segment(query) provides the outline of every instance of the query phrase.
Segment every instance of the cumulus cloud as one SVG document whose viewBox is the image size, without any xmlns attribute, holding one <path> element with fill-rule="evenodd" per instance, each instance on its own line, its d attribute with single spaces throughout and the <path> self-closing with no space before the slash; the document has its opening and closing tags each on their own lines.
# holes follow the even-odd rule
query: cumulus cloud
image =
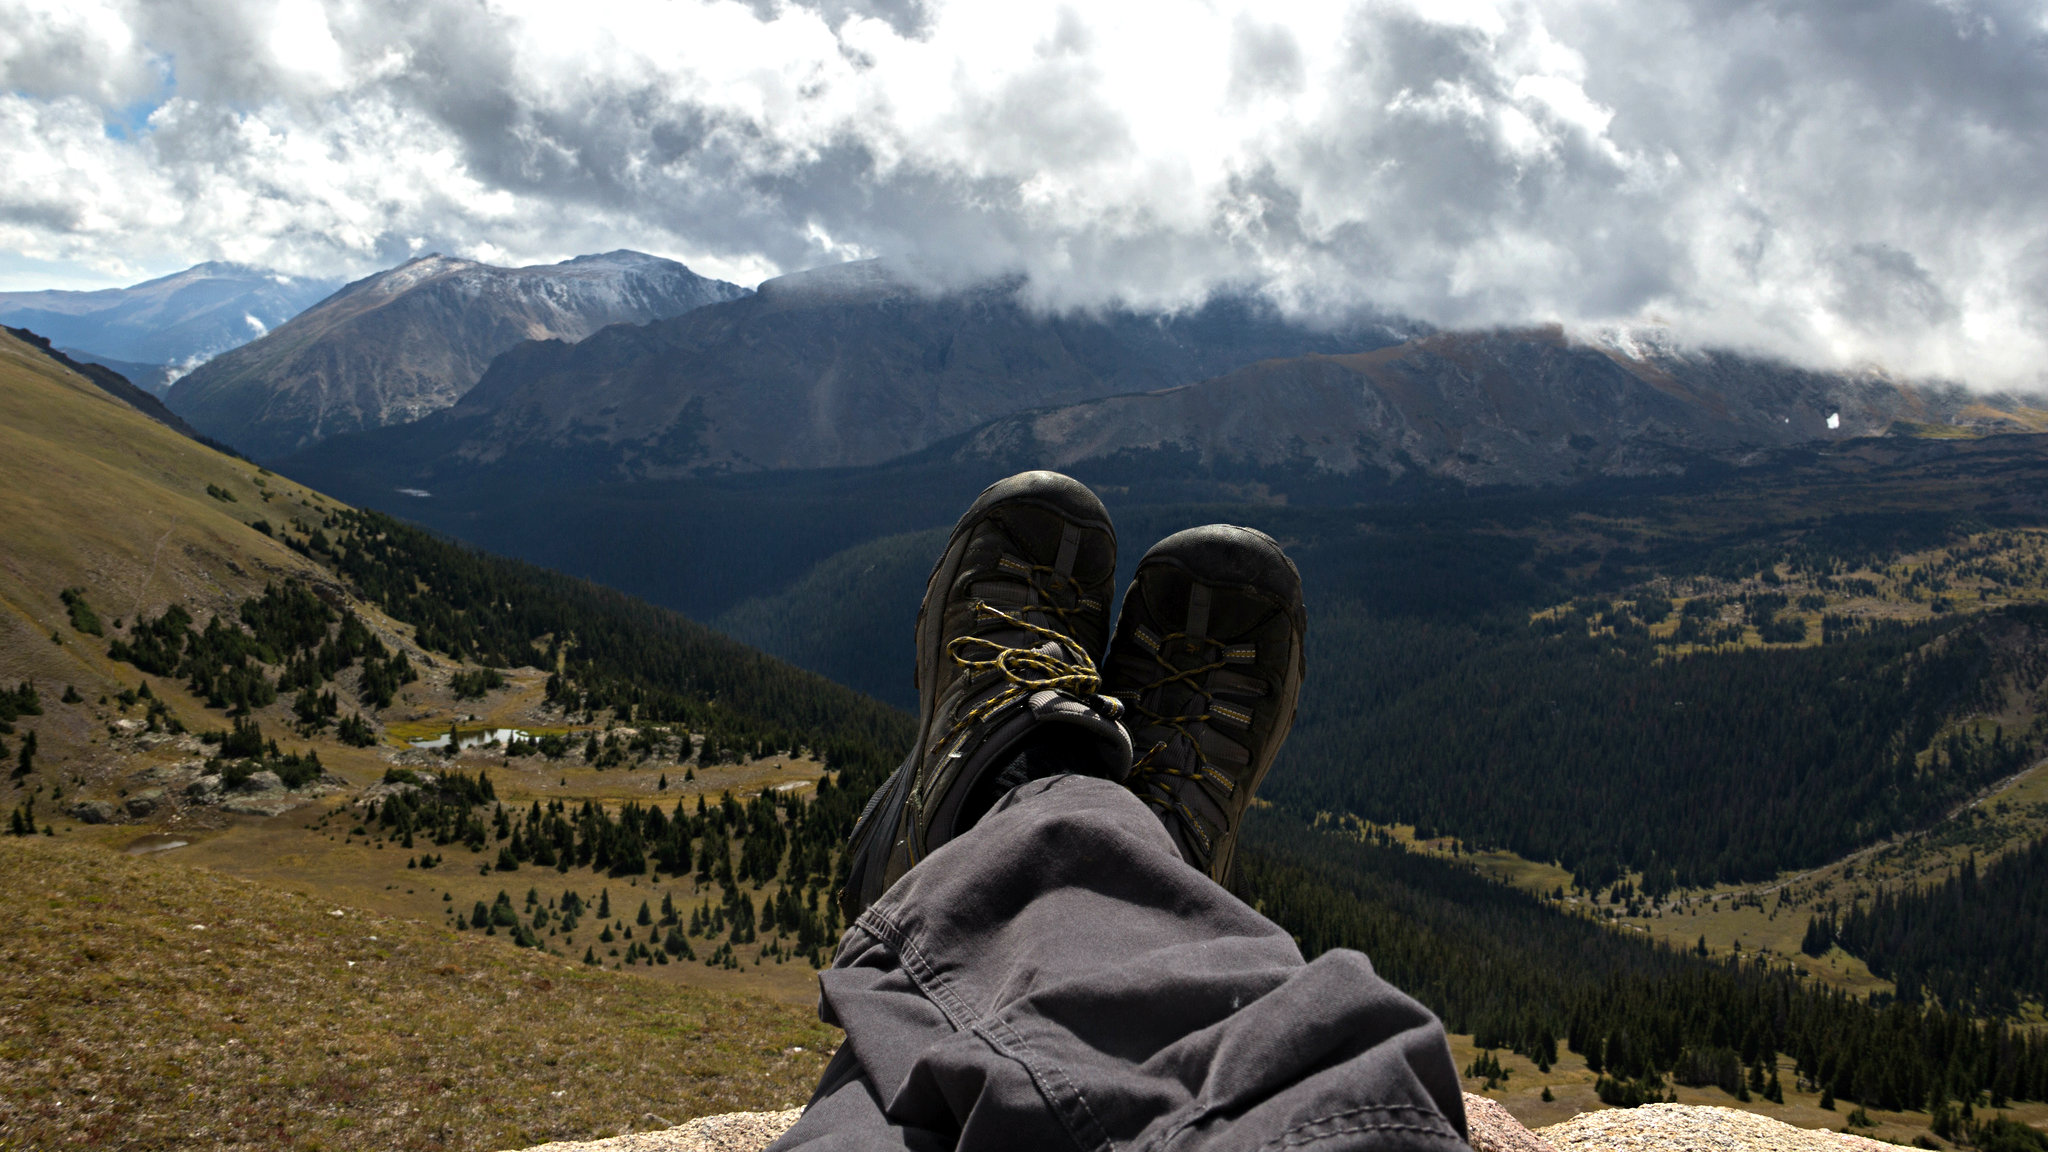
<svg viewBox="0 0 2048 1152">
<path fill-rule="evenodd" d="M 740 281 L 874 253 L 903 257 L 941 284 L 1021 272 L 1046 307 L 1184 306 L 1220 289 L 1260 291 L 1305 316 L 1377 308 L 1447 325 L 1559 322 L 1589 330 L 1655 326 L 1686 342 L 1746 347 L 1816 363 L 2038 388 L 2048 359 L 2048 108 L 2048 17 L 2037 0 L 1314 0 L 1290 5 L 929 0 L 592 0 L 573 5 L 460 0 L 0 0 L 0 251 L 117 273 L 222 257 L 302 272 L 361 273 L 431 248 L 521 262 L 631 245 Z"/>
</svg>

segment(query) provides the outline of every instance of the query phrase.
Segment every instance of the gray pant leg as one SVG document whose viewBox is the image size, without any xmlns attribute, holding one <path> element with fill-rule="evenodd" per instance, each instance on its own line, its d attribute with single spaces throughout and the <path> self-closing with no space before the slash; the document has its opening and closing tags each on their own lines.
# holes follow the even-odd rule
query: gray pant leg
<svg viewBox="0 0 2048 1152">
<path fill-rule="evenodd" d="M 1428 1011 L 1376 976 L 1363 955 L 1340 949 L 1305 965 L 1291 937 L 1182 861 L 1155 815 L 1121 786 L 1083 776 L 1057 776 L 1018 788 L 972 831 L 921 862 L 855 923 L 821 982 L 821 1014 L 848 1035 L 806 1115 L 774 1148 L 1151 1149 L 1423 1148 L 1451 1152 L 1464 1148 L 1464 1117 L 1458 1080 L 1441 1026 Z"/>
</svg>

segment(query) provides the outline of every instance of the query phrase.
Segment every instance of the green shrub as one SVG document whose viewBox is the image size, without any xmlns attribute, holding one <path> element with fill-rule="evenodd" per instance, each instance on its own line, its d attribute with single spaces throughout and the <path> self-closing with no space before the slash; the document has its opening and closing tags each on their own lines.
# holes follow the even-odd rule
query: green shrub
<svg viewBox="0 0 2048 1152">
<path fill-rule="evenodd" d="M 67 608 L 73 628 L 80 633 L 95 636 L 104 636 L 102 622 L 86 600 L 84 587 L 65 588 L 59 595 Z"/>
</svg>

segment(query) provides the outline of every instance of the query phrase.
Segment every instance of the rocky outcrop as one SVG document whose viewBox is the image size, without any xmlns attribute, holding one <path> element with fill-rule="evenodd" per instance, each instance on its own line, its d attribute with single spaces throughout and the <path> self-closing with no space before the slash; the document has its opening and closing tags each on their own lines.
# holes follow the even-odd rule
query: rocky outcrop
<svg viewBox="0 0 2048 1152">
<path fill-rule="evenodd" d="M 345 779 L 330 772 L 293 790 L 276 773 L 268 770 L 253 772 L 233 788 L 226 787 L 221 775 L 202 760 L 148 766 L 128 776 L 128 787 L 143 786 L 114 801 L 81 798 L 64 810 L 81 823 L 103 824 L 127 821 L 154 821 L 175 815 L 179 809 L 212 808 L 238 815 L 274 817 L 350 787 Z M 117 737 L 130 740 L 138 747 L 168 740 L 187 752 L 204 746 L 190 736 L 167 737 L 156 733 L 135 733 L 122 725 L 140 726 L 138 722 L 123 720 L 112 726 Z"/>
<path fill-rule="evenodd" d="M 1721 1107 L 1653 1103 L 1638 1108 L 1591 1111 L 1537 1132 L 1558 1152 L 1858 1152 L 1896 1152 L 1896 1145 L 1842 1132 L 1802 1129 L 1750 1112 Z"/>
<path fill-rule="evenodd" d="M 1728 1108 L 1666 1104 L 1583 1113 L 1562 1123 L 1531 1132 L 1494 1100 L 1468 1093 L 1464 1098 L 1474 1152 L 1897 1152 L 1894 1145 L 1846 1133 L 1802 1129 L 1756 1114 Z M 802 1109 L 775 1112 L 735 1113 L 698 1119 L 679 1126 L 587 1142 L 555 1142 L 524 1150 L 528 1152 L 759 1152 L 796 1122 Z"/>
<path fill-rule="evenodd" d="M 663 1130 L 629 1134 L 587 1142 L 554 1142 L 534 1147 L 525 1152 L 758 1152 L 790 1128 L 802 1114 L 801 1108 L 770 1112 L 744 1112 L 705 1117 Z"/>
<path fill-rule="evenodd" d="M 1470 1143 L 1475 1152 L 1557 1152 L 1551 1145 L 1525 1127 L 1503 1106 L 1490 1098 L 1466 1093 L 1464 1098 Z"/>
<path fill-rule="evenodd" d="M 147 789 L 126 798 L 123 806 L 128 816 L 134 819 L 143 819 L 152 815 L 163 805 L 165 794 L 162 789 Z"/>
<path fill-rule="evenodd" d="M 107 802 L 95 800 L 80 800 L 65 808 L 67 814 L 85 824 L 105 824 L 113 821 L 115 814 L 115 808 Z"/>
</svg>

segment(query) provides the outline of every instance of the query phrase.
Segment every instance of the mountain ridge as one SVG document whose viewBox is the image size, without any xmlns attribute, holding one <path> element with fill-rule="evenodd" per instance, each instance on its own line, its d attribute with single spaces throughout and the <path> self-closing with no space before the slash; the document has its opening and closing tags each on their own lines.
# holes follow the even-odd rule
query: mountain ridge
<svg viewBox="0 0 2048 1152">
<path fill-rule="evenodd" d="M 1398 332 L 1378 322 L 1325 331 L 1292 324 L 1256 300 L 1220 299 L 1192 312 L 1166 316 L 1116 310 L 1095 315 L 1034 313 L 1016 280 L 934 293 L 885 262 L 867 261 L 816 269 L 766 281 L 755 295 L 631 330 L 609 330 L 579 344 L 527 343 L 506 351 L 449 413 L 448 433 L 459 443 L 450 458 L 481 466 L 536 451 L 606 461 L 616 477 L 665 478 L 710 472 L 869 465 L 915 451 L 1012 410 L 1189 382 L 1272 355 L 1366 350 L 1398 340 Z"/>
<path fill-rule="evenodd" d="M 526 339 L 584 339 L 609 325 L 644 323 L 747 294 L 741 287 L 699 276 L 680 263 L 626 249 L 545 265 L 505 268 L 433 253 L 353 282 L 258 340 L 214 359 L 172 385 L 166 402 L 195 425 L 259 458 L 282 455 L 334 434 L 409 422 L 453 404 L 475 383 L 494 356 Z"/>
<path fill-rule="evenodd" d="M 159 398 L 111 367 L 92 360 L 80 360 L 53 346 L 50 340 L 27 329 L 4 327 L 6 332 L 25 343 L 41 350 L 52 359 L 89 380 L 106 392 L 171 430 L 218 451 L 234 454 L 232 450 L 205 436 L 168 409 Z"/>
<path fill-rule="evenodd" d="M 1901 420 L 1976 431 L 2038 431 L 2048 428 L 2048 401 L 1977 397 L 1962 390 L 1899 383 L 1884 377 L 1821 373 L 1720 351 L 1638 353 L 1574 342 L 1558 328 L 1437 333 L 1362 354 L 1264 361 L 1216 378 L 1170 389 L 1014 414 L 979 428 L 956 449 L 956 456 L 1063 469 L 1132 452 L 1180 451 L 1207 465 L 1237 463 L 1268 467 L 1297 464 L 1340 475 L 1379 474 L 1396 481 L 1413 471 L 1470 487 L 1552 485 L 1595 477 L 1674 475 L 1703 459 L 1741 465 L 1777 449 L 1881 434 Z"/>
</svg>

